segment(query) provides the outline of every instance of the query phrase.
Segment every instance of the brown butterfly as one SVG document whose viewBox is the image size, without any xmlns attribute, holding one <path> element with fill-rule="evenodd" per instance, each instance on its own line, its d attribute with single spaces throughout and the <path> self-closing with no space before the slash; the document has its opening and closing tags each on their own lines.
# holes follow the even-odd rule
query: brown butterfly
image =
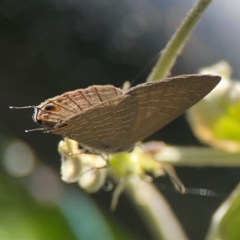
<svg viewBox="0 0 240 240">
<path fill-rule="evenodd" d="M 44 127 L 40 129 L 45 132 L 60 135 L 77 141 L 84 147 L 98 153 L 112 153 L 131 150 L 136 142 L 141 141 L 163 127 L 199 101 L 211 91 L 221 80 L 220 76 L 208 75 L 184 75 L 153 82 L 138 85 L 124 92 L 119 88 L 109 85 L 102 86 L 94 85 L 85 89 L 77 89 L 49 99 L 37 106 L 28 106 L 36 109 L 32 120 Z"/>
</svg>

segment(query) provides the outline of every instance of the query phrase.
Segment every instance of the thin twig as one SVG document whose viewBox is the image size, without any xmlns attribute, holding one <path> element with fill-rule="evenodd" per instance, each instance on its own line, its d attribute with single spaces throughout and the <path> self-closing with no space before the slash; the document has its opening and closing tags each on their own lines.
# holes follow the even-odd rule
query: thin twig
<svg viewBox="0 0 240 240">
<path fill-rule="evenodd" d="M 166 78 L 170 72 L 172 67 L 174 64 L 178 56 L 181 52 L 186 42 L 192 31 L 204 12 L 208 5 L 210 4 L 211 0 L 199 0 L 197 4 L 193 7 L 181 25 L 168 43 L 165 49 L 162 51 L 159 59 L 152 71 L 147 80 L 147 82 L 150 82 Z"/>
</svg>

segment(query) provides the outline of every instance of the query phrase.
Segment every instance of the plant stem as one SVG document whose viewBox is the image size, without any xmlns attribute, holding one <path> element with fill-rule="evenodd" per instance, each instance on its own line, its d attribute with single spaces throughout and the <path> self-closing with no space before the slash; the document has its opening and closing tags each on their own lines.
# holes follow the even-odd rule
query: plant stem
<svg viewBox="0 0 240 240">
<path fill-rule="evenodd" d="M 169 147 L 167 146 L 154 156 L 156 160 L 164 163 L 165 162 L 169 163 L 175 166 L 196 167 L 215 167 L 213 166 L 222 167 L 240 167 L 240 153 L 231 153 L 223 151 L 216 149 L 204 147 L 172 147 L 174 146 Z"/>
<path fill-rule="evenodd" d="M 152 71 L 147 80 L 147 82 L 150 82 L 166 78 L 171 70 L 171 69 L 175 62 L 183 47 L 195 26 L 209 4 L 210 4 L 211 0 L 199 0 L 196 5 L 192 8 L 187 16 L 178 29 L 172 37 L 165 48 L 162 52 L 158 61 Z"/>
<path fill-rule="evenodd" d="M 154 238 L 154 239 L 171 240 L 189 240 L 185 233 L 181 225 L 169 206 L 167 202 L 156 187 L 151 183 L 143 180 L 134 176 L 134 178 L 128 182 L 127 191 L 142 217 L 149 229 Z"/>
</svg>

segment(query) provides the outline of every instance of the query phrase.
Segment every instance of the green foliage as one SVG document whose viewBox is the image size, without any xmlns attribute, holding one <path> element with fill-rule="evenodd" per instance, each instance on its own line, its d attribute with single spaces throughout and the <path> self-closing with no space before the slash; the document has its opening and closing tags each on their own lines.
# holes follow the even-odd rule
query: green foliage
<svg viewBox="0 0 240 240">
<path fill-rule="evenodd" d="M 233 192 L 230 196 L 215 213 L 213 219 L 208 235 L 207 240 L 221 239 L 228 240 L 239 240 L 240 238 L 239 224 L 240 220 L 240 185 L 238 185 L 238 186 Z"/>
<path fill-rule="evenodd" d="M 54 239 L 61 240 L 70 239 L 72 240 L 77 239 L 58 207 L 51 205 L 47 205 L 41 204 L 33 200 L 31 196 L 27 192 L 21 185 L 7 177 L 3 176 L 0 176 L 0 210 L 1 214 L 0 221 L 0 239 L 15 240 L 56 240 Z"/>
</svg>

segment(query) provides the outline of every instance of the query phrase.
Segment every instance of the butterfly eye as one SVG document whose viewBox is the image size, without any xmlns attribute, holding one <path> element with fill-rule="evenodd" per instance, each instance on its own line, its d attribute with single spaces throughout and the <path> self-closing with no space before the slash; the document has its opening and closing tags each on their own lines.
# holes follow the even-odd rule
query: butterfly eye
<svg viewBox="0 0 240 240">
<path fill-rule="evenodd" d="M 56 109 L 57 108 L 53 105 L 48 105 L 44 107 L 44 110 L 51 111 L 55 111 Z"/>
</svg>

